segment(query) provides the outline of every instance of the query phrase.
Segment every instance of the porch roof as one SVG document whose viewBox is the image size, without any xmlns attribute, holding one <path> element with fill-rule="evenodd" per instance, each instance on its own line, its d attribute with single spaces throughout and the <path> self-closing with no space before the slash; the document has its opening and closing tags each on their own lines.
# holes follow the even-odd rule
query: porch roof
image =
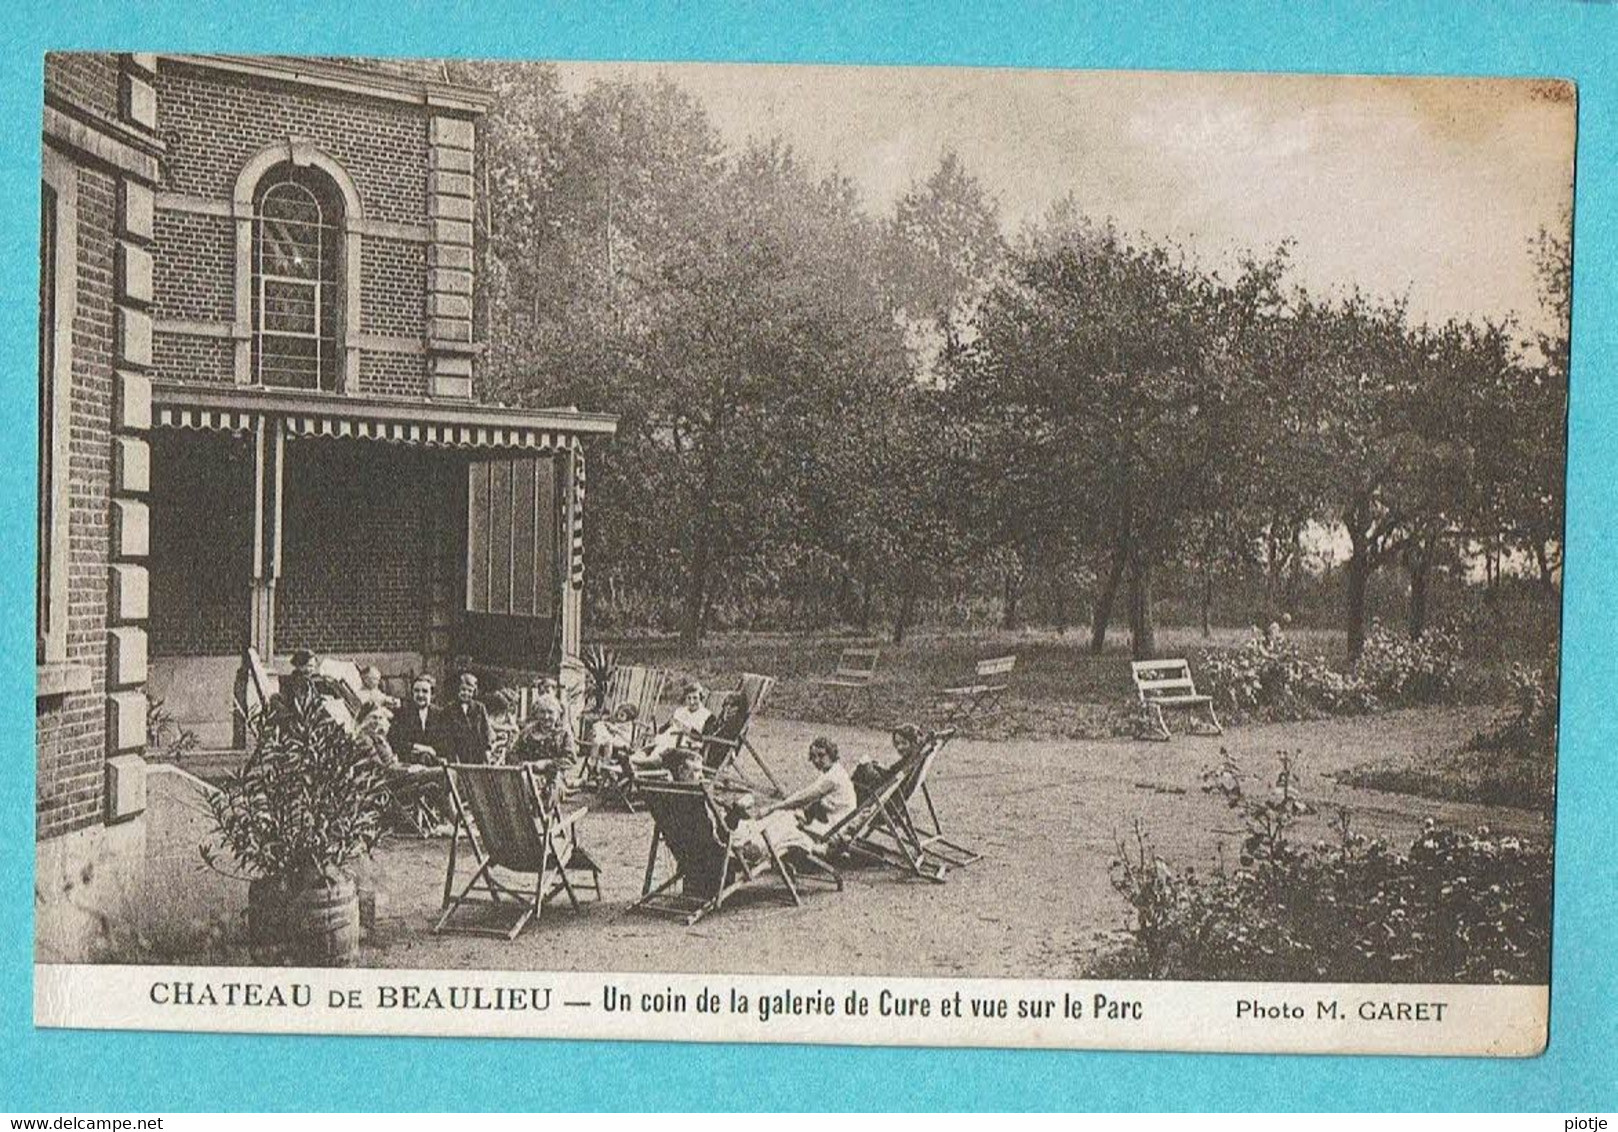
<svg viewBox="0 0 1618 1132">
<path fill-rule="evenodd" d="M 154 426 L 250 433 L 262 423 L 277 423 L 290 436 L 330 436 L 439 447 L 485 447 L 553 450 L 578 447 L 585 439 L 614 435 L 618 419 L 611 414 L 589 413 L 570 408 L 528 409 L 496 405 L 400 398 L 365 397 L 251 386 L 200 386 L 190 383 L 153 381 L 152 390 Z"/>
</svg>

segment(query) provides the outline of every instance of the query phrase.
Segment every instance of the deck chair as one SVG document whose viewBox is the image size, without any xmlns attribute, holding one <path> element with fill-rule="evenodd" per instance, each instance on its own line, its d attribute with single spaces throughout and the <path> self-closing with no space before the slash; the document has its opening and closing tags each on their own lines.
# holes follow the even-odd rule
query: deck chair
<svg viewBox="0 0 1618 1132">
<path fill-rule="evenodd" d="M 1192 728 L 1197 726 L 1196 714 L 1200 708 L 1206 712 L 1207 720 L 1203 725 L 1205 734 L 1218 735 L 1224 733 L 1210 696 L 1198 693 L 1190 672 L 1188 661 L 1182 658 L 1131 662 L 1131 670 L 1148 731 L 1145 737 L 1168 741 L 1173 737 L 1164 717 L 1164 708 L 1184 709 L 1192 713 Z"/>
<path fill-rule="evenodd" d="M 923 833 L 914 826 L 902 793 L 908 785 L 924 783 L 928 769 L 943 743 L 924 743 L 917 751 L 882 771 L 881 778 L 872 785 L 853 810 L 827 830 L 812 835 L 822 848 L 822 856 L 830 860 L 846 857 L 891 868 L 905 875 L 943 884 L 951 863 L 926 846 Z"/>
<path fill-rule="evenodd" d="M 564 893 L 577 910 L 579 887 L 601 899 L 599 867 L 578 843 L 578 824 L 587 811 L 580 809 L 564 817 L 528 767 L 453 764 L 446 767 L 455 828 L 445 880 L 443 910 L 433 930 L 515 939 L 530 921 L 539 919 L 545 904 L 558 892 Z M 511 923 L 491 927 L 482 922 L 454 923 L 456 914 L 475 907 L 508 911 Z M 478 867 L 457 894 L 454 890 L 458 846 L 464 834 Z M 514 885 L 496 877 L 494 870 L 534 878 L 532 887 Z"/>
<path fill-rule="evenodd" d="M 818 678 L 813 682 L 819 687 L 845 693 L 843 712 L 845 718 L 851 714 L 855 700 L 863 691 L 869 709 L 871 700 L 871 686 L 880 655 L 880 649 L 849 648 L 842 651 L 836 668 L 829 676 Z"/>
<path fill-rule="evenodd" d="M 927 757 L 917 762 L 894 795 L 893 805 L 904 810 L 898 826 L 914 836 L 913 845 L 922 853 L 938 859 L 952 867 L 963 867 L 981 860 L 984 854 L 949 839 L 944 833 L 929 788 L 928 777 L 940 751 L 957 732 L 952 728 L 945 728 L 927 735 L 922 744 Z"/>
<path fill-rule="evenodd" d="M 733 779 L 746 783 L 747 779 L 738 768 L 739 757 L 745 750 L 779 797 L 786 791 L 747 737 L 753 719 L 761 710 L 776 681 L 774 677 L 744 672 L 735 689 L 710 691 L 709 710 L 719 715 L 724 700 L 734 693 L 740 693 L 747 702 L 747 710 L 739 731 L 731 736 L 720 734 L 706 736 L 702 743 L 705 764 L 704 775 L 710 781 Z"/>
<path fill-rule="evenodd" d="M 644 666 L 618 666 L 613 670 L 604 699 L 605 712 L 609 714 L 623 704 L 633 704 L 637 712 L 634 730 L 636 747 L 648 741 L 658 730 L 656 714 L 669 680 L 669 675 L 665 670 Z"/>
<path fill-rule="evenodd" d="M 632 906 L 635 911 L 680 919 L 688 926 L 720 908 L 736 892 L 755 883 L 777 877 L 785 891 L 787 901 L 796 906 L 802 903 L 797 881 L 811 876 L 842 889 L 842 877 L 833 866 L 811 854 L 799 854 L 798 868 L 790 865 L 766 838 L 768 868 L 748 863 L 710 787 L 705 784 L 642 784 L 640 797 L 655 821 L 641 899 Z M 676 863 L 673 873 L 660 881 L 657 872 L 661 847 L 666 847 Z"/>
<path fill-rule="evenodd" d="M 972 679 L 958 686 L 942 688 L 934 695 L 939 709 L 944 712 L 943 726 L 965 727 L 976 715 L 990 713 L 998 707 L 1001 695 L 1009 688 L 1009 677 L 1018 659 L 1014 654 L 977 661 Z"/>
</svg>

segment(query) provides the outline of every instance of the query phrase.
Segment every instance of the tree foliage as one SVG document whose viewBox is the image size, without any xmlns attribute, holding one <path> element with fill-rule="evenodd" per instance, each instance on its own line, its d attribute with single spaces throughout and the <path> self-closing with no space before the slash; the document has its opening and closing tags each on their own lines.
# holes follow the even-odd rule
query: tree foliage
<svg viewBox="0 0 1618 1132">
<path fill-rule="evenodd" d="M 1508 558 L 1533 562 L 1549 593 L 1559 568 L 1570 263 L 1566 241 L 1545 233 L 1535 245 L 1549 330 L 1524 343 L 1509 323 L 1416 324 L 1404 304 L 1358 293 L 1310 296 L 1292 279 L 1288 245 L 1215 271 L 1181 247 L 1088 218 L 1071 199 L 1008 240 L 994 200 L 958 156 L 948 152 L 886 210 L 874 211 L 838 171 L 811 166 L 777 139 L 727 144 L 698 102 L 671 81 L 604 81 L 570 94 L 547 66 L 455 63 L 456 75 L 494 90 L 479 157 L 480 336 L 486 339 L 485 393 L 514 404 L 569 405 L 618 414 L 620 433 L 591 466 L 591 615 L 678 630 L 694 646 L 722 608 L 728 624 L 769 613 L 776 624 L 890 619 L 901 637 L 926 597 L 994 585 L 1014 625 L 1019 595 L 1039 586 L 1055 594 L 1062 626 L 1075 593 L 1089 596 L 1096 648 L 1120 605 L 1140 655 L 1154 651 L 1154 608 L 1162 578 L 1199 587 L 1205 622 L 1220 584 L 1262 570 L 1266 619 L 1276 615 L 1312 544 L 1346 544 L 1343 622 L 1356 655 L 1365 638 L 1373 576 L 1398 567 L 1409 578 L 1408 629 L 1423 632 L 1430 580 L 1484 557 L 1491 579 Z"/>
</svg>

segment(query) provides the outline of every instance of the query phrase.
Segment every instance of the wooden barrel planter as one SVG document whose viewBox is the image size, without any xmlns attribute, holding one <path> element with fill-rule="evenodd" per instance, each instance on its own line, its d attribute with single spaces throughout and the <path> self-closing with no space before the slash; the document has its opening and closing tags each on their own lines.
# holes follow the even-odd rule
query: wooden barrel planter
<svg viewBox="0 0 1618 1132">
<path fill-rule="evenodd" d="M 357 960 L 361 933 L 360 903 L 356 885 L 350 877 L 340 875 L 328 878 L 318 878 L 304 885 L 290 886 L 280 879 L 255 880 L 249 885 L 248 914 L 249 935 L 255 960 L 319 966 L 350 966 Z"/>
</svg>

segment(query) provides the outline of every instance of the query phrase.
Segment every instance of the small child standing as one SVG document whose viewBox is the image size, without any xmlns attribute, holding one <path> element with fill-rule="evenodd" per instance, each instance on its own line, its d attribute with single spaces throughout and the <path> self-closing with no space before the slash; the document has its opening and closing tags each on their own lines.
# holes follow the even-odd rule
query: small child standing
<svg viewBox="0 0 1618 1132">
<path fill-rule="evenodd" d="M 382 690 L 382 674 L 377 666 L 369 665 L 362 669 L 360 674 L 362 686 L 357 695 L 362 707 L 368 705 L 387 709 L 391 712 L 400 706 L 400 700 Z"/>
</svg>

